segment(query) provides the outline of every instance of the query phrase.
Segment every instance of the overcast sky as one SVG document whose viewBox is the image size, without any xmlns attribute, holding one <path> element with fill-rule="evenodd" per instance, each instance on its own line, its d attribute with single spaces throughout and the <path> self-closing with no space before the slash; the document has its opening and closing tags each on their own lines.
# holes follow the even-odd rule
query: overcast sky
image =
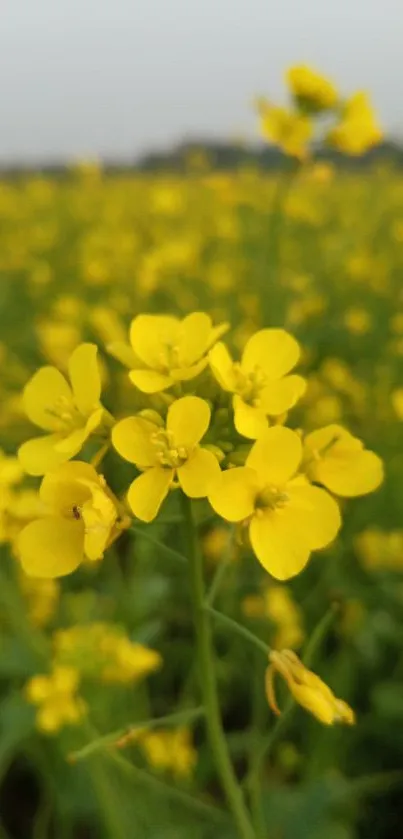
<svg viewBox="0 0 403 839">
<path fill-rule="evenodd" d="M 282 74 L 289 63 L 310 62 L 333 77 L 345 92 L 364 87 L 370 90 L 384 123 L 391 131 L 403 133 L 403 0 L 0 0 L 0 99 L 1 105 L 0 160 L 16 160 L 105 155 L 129 157 L 149 148 L 161 148 L 185 137 L 254 135 L 254 117 L 250 102 L 257 93 L 280 99 L 283 94 Z"/>
</svg>

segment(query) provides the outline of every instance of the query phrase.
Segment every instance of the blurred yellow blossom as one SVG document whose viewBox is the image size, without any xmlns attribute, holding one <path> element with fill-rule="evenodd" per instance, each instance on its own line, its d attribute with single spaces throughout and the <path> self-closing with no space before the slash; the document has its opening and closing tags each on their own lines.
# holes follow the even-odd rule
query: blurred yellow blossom
<svg viewBox="0 0 403 839">
<path fill-rule="evenodd" d="M 367 93 L 359 91 L 344 103 L 341 110 L 340 121 L 331 128 L 327 136 L 328 143 L 342 152 L 352 155 L 360 155 L 381 142 L 383 135 L 379 122 L 371 104 Z"/>
<path fill-rule="evenodd" d="M 261 133 L 265 139 L 280 147 L 287 154 L 302 160 L 308 155 L 308 147 L 313 135 L 313 125 L 310 118 L 298 112 L 274 105 L 263 99 L 259 99 L 258 106 Z"/>
<path fill-rule="evenodd" d="M 35 676 L 25 685 L 25 695 L 28 701 L 38 706 L 36 721 L 37 727 L 46 734 L 53 734 L 66 725 L 77 725 L 86 714 L 86 705 L 78 694 L 79 682 L 79 673 L 72 667 L 56 667 L 49 675 L 41 675 Z"/>
<path fill-rule="evenodd" d="M 315 113 L 334 108 L 338 101 L 338 92 L 335 86 L 331 81 L 308 65 L 296 65 L 289 68 L 286 73 L 286 80 L 296 101 L 297 105 L 308 112 Z"/>
</svg>

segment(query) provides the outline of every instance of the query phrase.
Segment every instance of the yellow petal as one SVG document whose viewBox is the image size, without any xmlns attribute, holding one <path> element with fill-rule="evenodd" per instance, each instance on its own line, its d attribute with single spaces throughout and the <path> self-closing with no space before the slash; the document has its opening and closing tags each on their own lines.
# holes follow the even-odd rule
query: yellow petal
<svg viewBox="0 0 403 839">
<path fill-rule="evenodd" d="M 60 439 L 55 445 L 56 451 L 66 455 L 69 458 L 74 457 L 79 452 L 90 435 L 90 434 L 86 426 L 75 430 L 70 433 L 63 436 Z"/>
<path fill-rule="evenodd" d="M 98 407 L 101 394 L 101 382 L 99 366 L 97 356 L 98 350 L 96 345 L 91 343 L 83 343 L 76 348 L 70 357 L 68 365 L 70 379 L 73 391 L 75 402 L 79 410 L 84 416 L 88 416 Z"/>
<path fill-rule="evenodd" d="M 290 429 L 282 426 L 275 426 L 267 429 L 264 433 L 254 444 L 247 459 L 246 464 L 257 472 L 262 483 L 281 486 L 287 482 L 296 472 L 300 463 L 302 454 L 302 445 L 299 435 Z"/>
<path fill-rule="evenodd" d="M 306 389 L 306 382 L 301 376 L 295 375 L 290 375 L 273 382 L 265 387 L 260 394 L 260 406 L 268 415 L 277 416 L 292 408 L 304 393 Z"/>
<path fill-rule="evenodd" d="M 337 503 L 325 490 L 308 484 L 304 485 L 292 483 L 287 486 L 287 493 L 290 499 L 287 508 L 287 514 L 290 526 L 297 532 L 304 531 L 306 543 L 313 549 L 319 549 L 324 547 L 334 540 L 341 525 L 340 511 Z"/>
<path fill-rule="evenodd" d="M 40 499 L 44 504 L 65 515 L 71 514 L 74 506 L 80 506 L 91 497 L 91 492 L 87 484 L 92 482 L 99 483 L 99 477 L 91 465 L 80 461 L 65 463 L 55 470 L 45 475 L 42 481 L 40 489 Z"/>
<path fill-rule="evenodd" d="M 247 343 L 242 358 L 241 366 L 245 373 L 251 372 L 257 367 L 261 368 L 266 374 L 268 378 L 274 380 L 280 378 L 289 372 L 296 364 L 300 355 L 300 349 L 296 340 L 283 329 L 263 329 L 254 334 Z"/>
<path fill-rule="evenodd" d="M 113 445 L 117 451 L 125 460 L 143 467 L 149 467 L 157 464 L 156 449 L 151 442 L 151 435 L 158 431 L 157 426 L 142 417 L 129 417 L 122 420 L 115 425 L 112 430 L 112 441 Z"/>
<path fill-rule="evenodd" d="M 40 476 L 56 468 L 63 463 L 70 457 L 69 453 L 58 451 L 56 447 L 63 438 L 59 433 L 31 439 L 21 445 L 18 451 L 18 457 L 25 472 L 30 475 Z"/>
<path fill-rule="evenodd" d="M 274 577 L 279 580 L 286 580 L 301 572 L 309 559 L 310 551 L 305 532 L 298 532 L 292 531 L 292 517 L 290 522 L 287 508 L 279 512 L 273 511 L 264 513 L 253 517 L 249 530 L 252 547 L 257 557 L 265 569 Z"/>
<path fill-rule="evenodd" d="M 234 392 L 236 388 L 235 383 L 235 379 L 233 370 L 234 364 L 230 354 L 226 346 L 223 342 L 219 342 L 209 351 L 209 361 L 211 369 L 215 377 L 222 388 L 227 391 Z"/>
<path fill-rule="evenodd" d="M 172 386 L 174 382 L 172 377 L 154 370 L 147 370 L 140 369 L 136 370 L 130 370 L 129 377 L 132 383 L 140 390 L 145 393 L 152 394 L 160 392 Z"/>
<path fill-rule="evenodd" d="M 332 492 L 343 497 L 354 497 L 367 494 L 375 490 L 382 482 L 384 473 L 382 460 L 373 452 L 364 450 L 348 458 L 333 456 L 326 457 L 326 455 L 315 464 L 313 476 L 315 480 L 323 484 Z"/>
<path fill-rule="evenodd" d="M 130 344 L 122 341 L 115 341 L 107 345 L 107 352 L 129 369 L 136 367 L 137 362 L 138 360 Z"/>
<path fill-rule="evenodd" d="M 138 315 L 131 323 L 130 332 L 130 341 L 135 355 L 144 363 L 151 368 L 158 370 L 161 368 L 161 357 L 168 347 L 176 345 L 178 341 L 178 334 L 180 321 L 176 318 L 171 316 L 157 315 L 146 315 Z"/>
<path fill-rule="evenodd" d="M 180 324 L 179 331 L 178 342 L 179 366 L 190 366 L 200 359 L 200 358 L 207 350 L 211 329 L 211 319 L 205 312 L 193 312 L 184 318 Z"/>
<path fill-rule="evenodd" d="M 362 441 L 355 437 L 341 425 L 334 423 L 314 431 L 306 435 L 304 439 L 304 445 L 309 452 L 323 452 L 333 450 L 333 446 L 337 445 L 338 448 L 342 447 L 344 452 L 358 452 L 364 449 Z"/>
<path fill-rule="evenodd" d="M 208 344 L 209 349 L 229 330 L 230 326 L 229 322 L 224 322 L 212 328 L 210 334 Z"/>
<path fill-rule="evenodd" d="M 223 518 L 228 521 L 235 522 L 246 519 L 253 514 L 255 501 L 259 488 L 257 476 L 253 469 L 245 467 L 239 467 L 221 473 L 209 493 L 209 501 L 214 510 Z"/>
<path fill-rule="evenodd" d="M 179 482 L 185 494 L 191 498 L 200 498 L 207 497 L 210 489 L 213 485 L 220 475 L 220 468 L 216 457 L 209 451 L 198 446 L 184 465 L 178 468 L 177 472 Z"/>
<path fill-rule="evenodd" d="M 66 407 L 74 411 L 73 394 L 64 376 L 55 367 L 47 366 L 39 369 L 33 376 L 24 388 L 23 397 L 24 409 L 29 419 L 36 425 L 48 431 L 55 431 L 60 430 L 60 420 L 56 415 L 58 403 L 62 403 Z"/>
<path fill-rule="evenodd" d="M 210 421 L 211 413 L 208 403 L 204 400 L 195 396 L 186 396 L 177 400 L 169 407 L 167 417 L 167 430 L 173 434 L 175 445 L 190 448 L 197 444 L 202 438 L 208 429 Z"/>
<path fill-rule="evenodd" d="M 170 370 L 170 375 L 173 381 L 188 381 L 196 377 L 204 370 L 208 363 L 207 357 L 204 357 L 194 364 L 188 367 L 183 367 L 179 368 L 175 367 Z"/>
<path fill-rule="evenodd" d="M 241 397 L 235 394 L 233 398 L 234 416 L 234 425 L 239 434 L 250 439 L 256 439 L 262 435 L 268 428 L 268 421 L 264 411 L 251 405 L 246 404 Z"/>
<path fill-rule="evenodd" d="M 32 522 L 23 529 L 17 539 L 17 552 L 24 571 L 27 575 L 39 578 L 55 578 L 69 574 L 77 568 L 83 559 L 83 551 L 84 529 L 82 522 L 63 518 L 50 517 Z"/>
<path fill-rule="evenodd" d="M 174 476 L 174 470 L 170 469 L 165 469 L 155 466 L 144 473 L 134 480 L 129 489 L 127 498 L 130 506 L 135 516 L 141 520 L 147 522 L 152 521 L 157 515 L 161 505 L 168 493 L 170 485 Z"/>
</svg>

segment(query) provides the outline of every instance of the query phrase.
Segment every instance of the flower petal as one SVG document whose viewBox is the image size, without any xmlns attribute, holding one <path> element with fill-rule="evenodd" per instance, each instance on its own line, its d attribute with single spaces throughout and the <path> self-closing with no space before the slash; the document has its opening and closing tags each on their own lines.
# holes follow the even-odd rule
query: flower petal
<svg viewBox="0 0 403 839">
<path fill-rule="evenodd" d="M 167 495 L 174 476 L 174 469 L 164 469 L 158 466 L 156 466 L 148 470 L 133 481 L 129 489 L 127 497 L 130 506 L 135 516 L 145 522 L 151 522 L 157 515 L 162 503 Z"/>
<path fill-rule="evenodd" d="M 84 527 L 82 521 L 70 520 L 60 517 L 50 517 L 31 522 L 22 530 L 17 539 L 17 552 L 24 571 L 27 575 L 39 578 L 54 578 L 67 575 L 74 571 L 82 562 L 83 554 Z"/>
<path fill-rule="evenodd" d="M 167 347 L 178 344 L 178 334 L 180 321 L 176 317 L 161 315 L 153 315 L 146 314 L 139 315 L 132 321 L 130 329 L 130 341 L 135 355 L 144 363 L 151 368 L 158 370 L 161 368 L 161 357 L 165 352 Z"/>
<path fill-rule="evenodd" d="M 282 329 L 263 329 L 254 334 L 247 343 L 244 350 L 241 363 L 242 370 L 247 373 L 252 371 L 257 367 L 263 370 L 269 379 L 274 380 L 282 377 L 294 367 L 300 357 L 300 350 L 298 342 L 288 333 Z"/>
<path fill-rule="evenodd" d="M 211 414 L 210 408 L 207 402 L 199 397 L 193 396 L 185 396 L 177 400 L 169 407 L 167 417 L 167 430 L 172 433 L 174 439 L 175 445 L 190 448 L 199 443 L 206 432 L 209 426 Z"/>
<path fill-rule="evenodd" d="M 94 468 L 90 464 L 80 461 L 74 461 L 63 464 L 54 471 L 47 473 L 43 478 L 39 492 L 41 501 L 56 511 L 64 514 L 71 513 L 74 506 L 80 506 L 91 497 L 91 492 L 88 486 L 89 482 L 98 483 L 100 479 Z"/>
<path fill-rule="evenodd" d="M 174 382 L 172 377 L 154 370 L 147 370 L 140 369 L 136 370 L 130 370 L 129 377 L 133 385 L 134 385 L 144 393 L 152 394 L 160 392 L 172 386 Z"/>
<path fill-rule="evenodd" d="M 299 435 L 290 429 L 282 426 L 274 426 L 266 430 L 253 446 L 245 464 L 257 472 L 262 483 L 280 486 L 286 483 L 296 472 L 300 463 L 302 454 L 302 445 Z"/>
<path fill-rule="evenodd" d="M 287 487 L 287 492 L 290 500 L 287 506 L 287 513 L 290 525 L 295 532 L 306 531 L 306 541 L 312 549 L 316 550 L 324 547 L 334 540 L 341 525 L 341 518 L 338 504 L 326 491 L 318 487 L 291 482 Z"/>
<path fill-rule="evenodd" d="M 137 360 L 134 352 L 130 344 L 123 341 L 115 341 L 107 345 L 107 352 L 113 357 L 129 369 L 136 367 Z"/>
<path fill-rule="evenodd" d="M 321 483 L 334 493 L 343 497 L 354 497 L 367 494 L 375 490 L 382 482 L 384 473 L 382 460 L 373 452 L 365 450 L 345 459 L 335 456 L 325 456 L 316 463 L 312 472 L 314 479 Z"/>
<path fill-rule="evenodd" d="M 213 453 L 200 447 L 197 447 L 187 461 L 177 470 L 178 480 L 185 494 L 191 498 L 202 498 L 207 497 L 210 489 L 219 477 L 220 473 L 220 468 L 217 460 Z"/>
<path fill-rule="evenodd" d="M 101 381 L 99 365 L 97 357 L 98 349 L 96 345 L 91 343 L 83 343 L 76 348 L 70 357 L 68 365 L 70 379 L 73 391 L 75 402 L 80 412 L 85 416 L 90 415 L 99 405 L 101 393 Z"/>
<path fill-rule="evenodd" d="M 255 500 L 259 489 L 258 478 L 254 470 L 246 467 L 237 467 L 221 473 L 217 479 L 209 493 L 209 501 L 214 510 L 223 518 L 229 521 L 234 522 L 241 521 L 248 518 L 254 511 Z"/>
<path fill-rule="evenodd" d="M 91 432 L 88 431 L 87 427 L 77 429 L 66 435 L 62 436 L 55 446 L 56 451 L 66 455 L 67 459 L 73 457 L 79 452 L 90 435 Z"/>
<path fill-rule="evenodd" d="M 60 431 L 60 420 L 57 415 L 57 402 L 61 403 L 68 409 L 74 410 L 73 394 L 64 376 L 55 367 L 47 366 L 39 369 L 26 384 L 23 394 L 23 401 L 24 409 L 29 419 L 37 426 L 48 431 Z"/>
<path fill-rule="evenodd" d="M 143 467 L 150 467 L 157 464 L 156 450 L 151 440 L 151 435 L 158 431 L 157 426 L 142 417 L 135 417 L 128 417 L 118 422 L 112 429 L 112 441 L 113 445 L 117 451 L 125 460 Z"/>
<path fill-rule="evenodd" d="M 208 363 L 207 357 L 204 357 L 194 364 L 188 367 L 183 367 L 179 368 L 175 367 L 170 370 L 170 375 L 173 381 L 188 381 L 194 378 L 200 374 L 206 367 Z"/>
<path fill-rule="evenodd" d="M 234 425 L 239 434 L 250 439 L 256 439 L 265 433 L 269 426 L 265 412 L 260 409 L 245 403 L 240 396 L 235 394 L 233 398 L 234 416 Z"/>
<path fill-rule="evenodd" d="M 303 377 L 296 375 L 291 375 L 272 382 L 263 389 L 260 394 L 260 404 L 265 413 L 274 416 L 278 416 L 293 407 L 304 393 L 306 389 L 306 382 Z"/>
<path fill-rule="evenodd" d="M 209 351 L 209 361 L 211 369 L 215 377 L 222 388 L 227 391 L 234 392 L 236 389 L 235 379 L 233 371 L 234 363 L 226 346 L 223 342 L 219 342 Z"/>
<path fill-rule="evenodd" d="M 31 439 L 21 445 L 18 451 L 18 456 L 21 464 L 25 472 L 30 475 L 40 476 L 54 469 L 69 459 L 69 453 L 58 451 L 56 447 L 64 437 L 59 434 L 53 434 Z"/>
<path fill-rule="evenodd" d="M 288 507 L 280 512 L 274 511 L 253 517 L 249 530 L 252 547 L 257 557 L 265 569 L 274 577 L 279 580 L 286 580 L 301 572 L 309 559 L 310 548 L 305 538 L 305 532 L 297 533 L 291 529 L 288 514 Z"/>
<path fill-rule="evenodd" d="M 202 355 L 206 353 L 212 326 L 210 316 L 203 312 L 193 312 L 185 317 L 180 324 L 178 340 L 178 352 L 179 362 L 178 366 L 190 366 L 200 359 Z"/>
</svg>

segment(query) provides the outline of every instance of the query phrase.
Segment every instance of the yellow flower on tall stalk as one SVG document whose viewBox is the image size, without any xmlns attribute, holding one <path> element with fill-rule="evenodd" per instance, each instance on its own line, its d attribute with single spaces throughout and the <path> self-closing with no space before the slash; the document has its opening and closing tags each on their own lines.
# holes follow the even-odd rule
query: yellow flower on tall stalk
<svg viewBox="0 0 403 839">
<path fill-rule="evenodd" d="M 132 322 L 130 329 L 130 345 L 118 341 L 109 345 L 108 349 L 111 354 L 131 369 L 129 375 L 131 381 L 142 392 L 151 394 L 166 390 L 176 383 L 193 379 L 201 373 L 208 363 L 207 352 L 229 327 L 225 322 L 213 328 L 210 316 L 202 312 L 193 312 L 181 320 L 177 317 L 161 315 L 138 315 Z"/>
<path fill-rule="evenodd" d="M 341 426 L 336 424 L 332 424 L 308 434 L 304 439 L 304 471 L 310 480 L 322 484 L 334 494 L 344 497 L 353 497 L 368 494 L 379 487 L 383 479 L 383 462 L 374 452 L 365 450 L 362 442 Z"/>
<path fill-rule="evenodd" d="M 326 684 L 314 673 L 305 667 L 297 655 L 291 650 L 285 649 L 281 651 L 271 651 L 269 658 L 270 663 L 266 673 L 266 694 L 270 707 L 277 715 L 281 713 L 277 705 L 274 688 L 274 678 L 277 673 L 283 677 L 295 701 L 324 724 L 329 725 L 340 723 L 351 725 L 355 723 L 355 715 L 350 706 L 343 700 L 337 698 Z"/>
<path fill-rule="evenodd" d="M 50 674 L 34 676 L 27 684 L 25 688 L 25 695 L 28 701 L 38 706 L 36 722 L 38 728 L 48 734 L 53 734 L 66 725 L 78 724 L 85 715 L 87 710 L 85 703 L 78 694 L 79 680 L 78 671 L 74 668 L 56 666 Z"/>
<path fill-rule="evenodd" d="M 308 147 L 313 135 L 313 125 L 309 117 L 296 111 L 289 110 L 283 107 L 273 105 L 263 99 L 258 100 L 258 110 L 260 118 L 260 127 L 263 137 L 281 148 L 285 154 L 301 159 L 307 158 L 308 153 Z"/>
<path fill-rule="evenodd" d="M 352 155 L 361 155 L 381 142 L 383 138 L 383 133 L 377 117 L 371 104 L 367 92 L 359 91 L 346 101 L 341 109 L 340 120 L 328 133 L 326 139 L 329 144 L 342 152 Z"/>
<path fill-rule="evenodd" d="M 209 500 L 214 510 L 225 519 L 232 522 L 243 522 L 248 525 L 251 545 L 259 561 L 272 576 L 280 580 L 286 580 L 301 572 L 307 562 L 312 551 L 326 547 L 336 536 L 341 523 L 339 508 L 334 499 L 323 489 L 312 485 L 300 473 L 303 450 L 299 435 L 290 429 L 277 426 L 268 429 L 253 445 L 244 467 L 233 468 L 221 474 L 209 495 Z"/>
<path fill-rule="evenodd" d="M 113 445 L 121 456 L 138 467 L 144 473 L 133 481 L 128 491 L 128 502 L 135 516 L 144 521 L 151 522 L 157 515 L 161 505 L 176 480 L 186 495 L 192 498 L 206 497 L 212 485 L 221 471 L 214 453 L 199 445 L 210 424 L 211 411 L 207 402 L 197 396 L 185 396 L 172 403 L 168 410 L 166 424 L 158 424 L 158 415 L 155 416 L 156 421 L 140 415 L 126 418 L 117 423 L 113 429 L 112 438 Z"/>
<path fill-rule="evenodd" d="M 114 422 L 100 402 L 101 388 L 101 380 L 97 357 L 97 348 L 95 344 L 83 343 L 75 349 L 68 362 L 69 382 L 57 368 L 50 366 L 40 368 L 25 386 L 23 397 L 24 410 L 31 421 L 49 434 L 24 442 L 17 452 L 23 468 L 28 474 L 41 475 L 59 466 L 76 455 L 90 436 L 95 433 L 103 434 Z"/>
<path fill-rule="evenodd" d="M 339 100 L 338 92 L 335 86 L 330 80 L 307 65 L 296 65 L 287 69 L 286 80 L 289 86 L 298 106 L 307 111 L 313 113 L 317 113 L 334 108 Z"/>
<path fill-rule="evenodd" d="M 43 478 L 40 490 L 40 498 L 48 510 L 48 515 L 29 523 L 19 534 L 16 541 L 16 551 L 24 570 L 29 576 L 49 578 L 64 576 L 74 571 L 84 560 L 95 561 L 101 559 L 105 551 L 129 523 L 129 519 L 125 517 L 118 501 L 107 486 L 103 477 L 97 473 L 91 465 L 77 460 L 63 465 Z"/>
<path fill-rule="evenodd" d="M 306 382 L 300 375 L 288 375 L 299 359 L 300 349 L 296 340 L 283 329 L 264 329 L 255 333 L 247 342 L 240 362 L 233 362 L 225 343 L 219 342 L 209 353 L 210 366 L 215 377 L 224 390 L 233 393 L 234 424 L 239 434 L 251 439 L 257 439 L 268 427 L 268 416 L 280 416 L 294 406 L 305 390 Z"/>
</svg>

